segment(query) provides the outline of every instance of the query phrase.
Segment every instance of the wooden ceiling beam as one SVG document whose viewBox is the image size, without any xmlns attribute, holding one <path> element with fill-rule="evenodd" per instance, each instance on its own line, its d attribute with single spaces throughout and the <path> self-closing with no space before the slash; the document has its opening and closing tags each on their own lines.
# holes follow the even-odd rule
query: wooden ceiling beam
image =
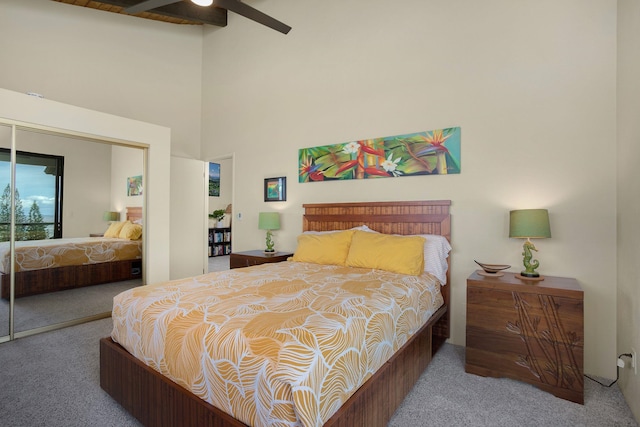
<svg viewBox="0 0 640 427">
<path fill-rule="evenodd" d="M 154 19 L 153 15 L 159 15 L 186 21 L 193 23 L 198 23 L 224 27 L 227 25 L 227 10 L 213 6 L 207 7 L 203 7 L 196 5 L 189 1 L 178 1 L 175 3 L 168 5 L 145 12 L 143 12 L 130 16 L 135 16 L 143 18 Z M 73 2 L 68 0 L 54 0 L 74 4 L 100 9 L 100 4 L 115 6 L 109 11 L 119 13 L 124 13 L 124 9 L 139 3 L 143 0 L 106 0 L 83 2 L 89 4 L 81 4 L 77 1 Z"/>
</svg>

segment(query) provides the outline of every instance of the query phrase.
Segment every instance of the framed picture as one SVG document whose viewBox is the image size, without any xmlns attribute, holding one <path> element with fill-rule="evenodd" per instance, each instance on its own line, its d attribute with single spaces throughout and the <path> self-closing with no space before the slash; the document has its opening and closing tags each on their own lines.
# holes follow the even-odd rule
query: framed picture
<svg viewBox="0 0 640 427">
<path fill-rule="evenodd" d="M 129 177 L 127 179 L 127 196 L 140 196 L 143 194 L 142 179 L 142 175 L 137 176 Z"/>
<path fill-rule="evenodd" d="M 209 163 L 209 196 L 220 197 L 220 164 L 214 163 Z"/>
<path fill-rule="evenodd" d="M 286 177 L 280 177 L 276 178 L 268 178 L 264 180 L 264 202 L 279 201 L 286 201 Z"/>
</svg>

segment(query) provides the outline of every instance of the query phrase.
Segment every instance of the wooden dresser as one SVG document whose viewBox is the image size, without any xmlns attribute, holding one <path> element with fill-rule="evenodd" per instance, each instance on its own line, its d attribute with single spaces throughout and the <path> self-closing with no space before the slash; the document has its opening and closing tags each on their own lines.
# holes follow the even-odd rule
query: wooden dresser
<svg viewBox="0 0 640 427">
<path fill-rule="evenodd" d="M 467 280 L 466 359 L 465 368 L 466 372 L 484 376 L 511 378 L 529 383 L 558 397 L 582 404 L 584 400 L 583 352 L 584 338 L 583 313 L 583 292 L 576 279 L 546 276 L 543 281 L 527 281 L 517 278 L 515 273 L 505 272 L 502 277 L 487 277 L 474 272 Z"/>
</svg>

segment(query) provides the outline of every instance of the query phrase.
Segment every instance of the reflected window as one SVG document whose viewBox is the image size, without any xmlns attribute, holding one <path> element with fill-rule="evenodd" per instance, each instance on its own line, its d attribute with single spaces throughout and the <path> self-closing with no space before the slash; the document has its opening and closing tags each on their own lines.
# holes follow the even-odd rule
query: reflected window
<svg viewBox="0 0 640 427">
<path fill-rule="evenodd" d="M 64 157 L 58 156 L 16 151 L 16 190 L 15 194 L 16 216 L 16 240 L 38 240 L 62 237 L 62 198 Z M 9 149 L 0 149 L 0 241 L 6 241 L 10 240 L 11 199 L 10 192 L 11 154 Z"/>
</svg>

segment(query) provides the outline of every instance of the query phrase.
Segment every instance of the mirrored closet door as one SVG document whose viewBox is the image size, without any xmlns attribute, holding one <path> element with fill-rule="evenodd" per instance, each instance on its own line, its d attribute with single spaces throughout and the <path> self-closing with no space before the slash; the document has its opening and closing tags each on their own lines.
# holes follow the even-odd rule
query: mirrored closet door
<svg viewBox="0 0 640 427">
<path fill-rule="evenodd" d="M 5 287 L 9 280 L 9 276 L 5 275 L 3 265 L 7 262 L 6 255 L 8 254 L 9 246 L 10 224 L 9 211 L 0 212 L 0 234 L 4 236 L 4 240 L 0 242 L 0 251 L 4 254 L 0 261 L 0 285 Z M 10 305 L 9 300 L 5 298 L 0 298 L 0 343 L 9 339 L 10 317 Z M 12 134 L 12 127 L 4 124 L 0 124 L 0 148 L 5 152 L 10 152 L 11 148 Z M 0 181 L 9 183 L 10 179 L 11 166 L 10 161 L 10 156 L 3 156 L 3 161 L 0 165 Z"/>
<path fill-rule="evenodd" d="M 14 200 L 15 211 L 14 244 L 14 297 L 12 306 L 7 290 L 3 288 L 0 316 L 9 336 L 10 313 L 13 309 L 13 332 L 18 337 L 109 316 L 114 296 L 125 290 L 142 284 L 142 261 L 143 175 L 145 150 L 56 132 L 44 132 L 23 126 L 15 129 L 15 177 Z M 0 131 L 0 188 L 0 228 L 0 240 L 10 238 L 9 225 L 3 219 L 3 214 L 11 204 L 10 172 L 11 166 L 11 126 L 1 126 Z M 112 231 L 121 226 L 122 230 Z"/>
</svg>

